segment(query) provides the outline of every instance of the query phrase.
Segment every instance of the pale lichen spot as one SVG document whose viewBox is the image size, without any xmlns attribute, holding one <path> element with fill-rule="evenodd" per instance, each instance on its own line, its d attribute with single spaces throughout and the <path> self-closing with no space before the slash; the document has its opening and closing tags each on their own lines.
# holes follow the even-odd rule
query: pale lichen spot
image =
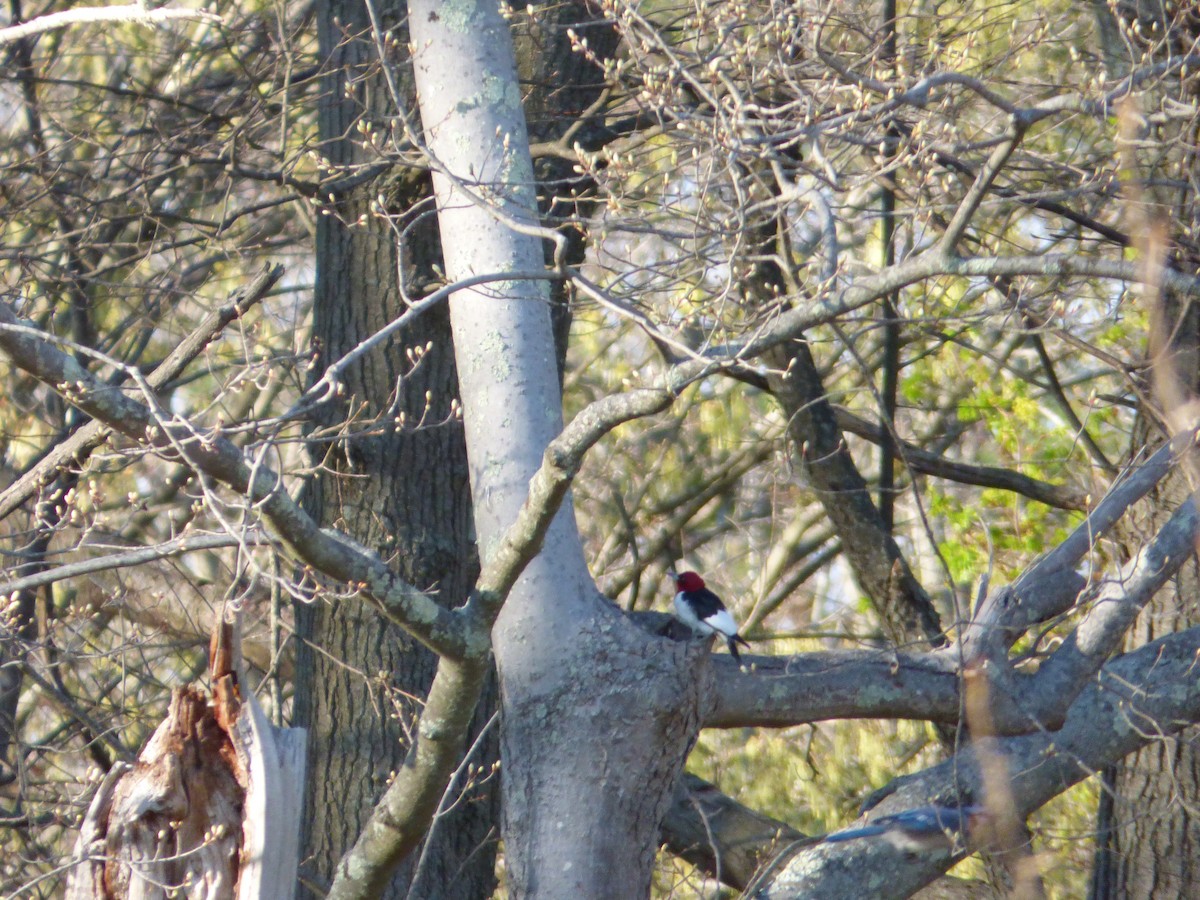
<svg viewBox="0 0 1200 900">
<path fill-rule="evenodd" d="M 474 0 L 449 0 L 443 4 L 438 13 L 442 22 L 446 29 L 460 33 L 468 33 L 472 28 L 472 24 L 479 5 Z"/>
<path fill-rule="evenodd" d="M 65 356 L 63 362 L 64 381 L 73 384 L 78 384 L 81 388 L 90 382 L 90 376 L 74 358 L 69 356 Z"/>
<path fill-rule="evenodd" d="M 459 132 L 454 135 L 453 139 L 454 145 L 453 149 L 455 154 L 461 159 L 468 159 L 478 153 L 478 146 L 477 142 L 470 134 L 463 132 Z M 461 115 L 470 107 L 464 108 L 464 103 L 460 103 L 457 110 Z"/>
<path fill-rule="evenodd" d="M 434 624 L 439 616 L 440 610 L 436 603 L 419 594 L 410 605 L 410 612 L 409 616 L 413 624 L 418 625 L 430 626 Z"/>
</svg>

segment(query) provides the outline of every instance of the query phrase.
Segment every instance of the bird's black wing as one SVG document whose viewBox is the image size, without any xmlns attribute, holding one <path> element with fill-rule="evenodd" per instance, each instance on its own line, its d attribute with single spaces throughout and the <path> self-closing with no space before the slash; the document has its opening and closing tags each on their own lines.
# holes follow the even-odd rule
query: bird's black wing
<svg viewBox="0 0 1200 900">
<path fill-rule="evenodd" d="M 707 588 L 703 588 L 699 590 L 687 592 L 685 596 L 699 619 L 703 621 L 725 609 L 724 605 L 717 595 Z"/>
</svg>

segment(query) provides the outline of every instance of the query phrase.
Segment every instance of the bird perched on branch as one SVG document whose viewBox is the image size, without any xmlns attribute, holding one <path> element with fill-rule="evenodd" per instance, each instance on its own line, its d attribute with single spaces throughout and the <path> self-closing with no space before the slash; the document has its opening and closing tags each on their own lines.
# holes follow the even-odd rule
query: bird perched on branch
<svg viewBox="0 0 1200 900">
<path fill-rule="evenodd" d="M 717 633 L 725 638 L 729 650 L 735 661 L 740 664 L 740 656 L 737 645 L 750 646 L 748 642 L 739 635 L 737 624 L 718 596 L 706 587 L 703 579 L 695 572 L 676 573 L 668 570 L 668 575 L 674 580 L 677 592 L 674 598 L 674 605 L 677 617 L 694 633 L 706 637 Z"/>
<path fill-rule="evenodd" d="M 948 848 L 965 843 L 970 834 L 987 816 L 987 809 L 981 805 L 956 806 L 928 806 L 878 818 L 863 826 L 832 833 L 825 837 L 825 842 L 838 842 L 881 835 L 900 850 L 919 851 Z"/>
</svg>

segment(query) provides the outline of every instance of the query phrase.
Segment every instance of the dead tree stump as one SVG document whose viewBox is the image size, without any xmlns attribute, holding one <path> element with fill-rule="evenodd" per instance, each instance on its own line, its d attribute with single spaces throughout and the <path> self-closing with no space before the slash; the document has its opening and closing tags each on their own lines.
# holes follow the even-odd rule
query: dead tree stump
<svg viewBox="0 0 1200 900">
<path fill-rule="evenodd" d="M 237 674 L 240 663 L 235 625 L 223 624 L 214 635 L 210 665 L 212 698 L 193 685 L 174 691 L 167 715 L 132 766 L 118 763 L 104 778 L 83 821 L 66 895 L 69 900 L 158 900 L 170 897 L 203 900 L 278 900 L 293 896 L 297 871 L 305 746 L 303 730 L 272 728 L 252 695 L 241 696 Z"/>
</svg>

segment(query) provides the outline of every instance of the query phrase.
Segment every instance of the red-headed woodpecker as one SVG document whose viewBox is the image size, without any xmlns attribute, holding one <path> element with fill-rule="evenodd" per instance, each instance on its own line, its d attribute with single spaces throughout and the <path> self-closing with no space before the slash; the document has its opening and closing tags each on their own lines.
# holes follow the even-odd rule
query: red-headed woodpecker
<svg viewBox="0 0 1200 900">
<path fill-rule="evenodd" d="M 703 636 L 718 634 L 724 637 L 734 660 L 740 664 L 740 657 L 737 645 L 750 646 L 738 633 L 738 626 L 718 596 L 706 587 L 703 579 L 695 572 L 685 572 L 678 574 L 669 570 L 668 575 L 674 580 L 677 590 L 673 601 L 677 617 L 696 634 Z"/>
</svg>

